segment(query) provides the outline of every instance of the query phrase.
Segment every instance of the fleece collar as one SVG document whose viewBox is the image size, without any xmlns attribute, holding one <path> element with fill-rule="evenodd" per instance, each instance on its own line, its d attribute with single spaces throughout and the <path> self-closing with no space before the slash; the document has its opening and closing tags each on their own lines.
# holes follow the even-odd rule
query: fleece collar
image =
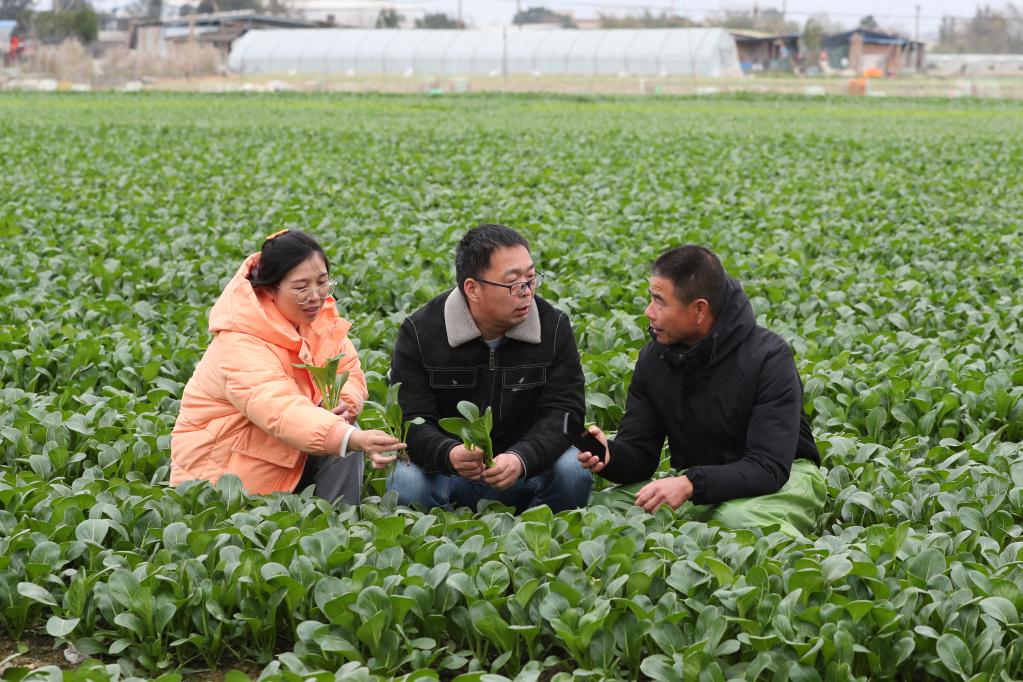
<svg viewBox="0 0 1023 682">
<path fill-rule="evenodd" d="M 459 288 L 454 288 L 445 301 L 444 310 L 444 319 L 448 343 L 453 348 L 461 345 L 477 338 L 482 338 L 482 334 L 472 316 L 467 302 Z M 506 332 L 505 337 L 511 339 L 533 344 L 541 344 L 541 327 L 539 314 L 535 300 L 531 305 L 525 320 L 514 326 Z"/>
</svg>

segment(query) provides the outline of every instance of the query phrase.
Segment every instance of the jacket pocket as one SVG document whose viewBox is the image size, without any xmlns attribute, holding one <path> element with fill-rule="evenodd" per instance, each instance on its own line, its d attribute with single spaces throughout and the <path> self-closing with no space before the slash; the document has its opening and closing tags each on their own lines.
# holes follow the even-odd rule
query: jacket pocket
<svg viewBox="0 0 1023 682">
<path fill-rule="evenodd" d="M 546 381 L 546 365 L 535 365 L 533 366 L 524 366 L 505 369 L 502 372 L 502 384 L 503 388 L 514 392 L 538 387 L 544 385 Z"/>
<path fill-rule="evenodd" d="M 429 370 L 429 381 L 431 388 L 444 389 L 459 389 L 476 387 L 477 382 L 477 371 L 474 367 L 473 369 L 433 369 Z"/>
<path fill-rule="evenodd" d="M 269 464 L 284 469 L 294 469 L 301 455 L 301 450 L 292 447 L 254 424 L 250 424 L 232 446 L 231 457 L 231 469 L 238 465 L 238 455 L 259 461 L 248 463 L 251 468 L 260 470 L 265 474 L 265 465 Z"/>
</svg>

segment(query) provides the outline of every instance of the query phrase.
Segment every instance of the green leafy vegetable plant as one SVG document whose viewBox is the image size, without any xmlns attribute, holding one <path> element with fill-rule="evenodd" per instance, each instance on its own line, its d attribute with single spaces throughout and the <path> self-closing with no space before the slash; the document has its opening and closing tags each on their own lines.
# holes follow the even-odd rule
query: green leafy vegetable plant
<svg viewBox="0 0 1023 682">
<path fill-rule="evenodd" d="M 424 420 L 420 416 L 412 420 L 403 421 L 403 414 L 398 401 L 398 393 L 401 385 L 400 381 L 388 387 L 384 403 L 368 400 L 364 404 L 364 409 L 360 417 L 360 423 L 364 426 L 380 429 L 404 443 L 411 426 L 423 424 Z M 398 458 L 406 463 L 410 462 L 407 452 L 403 450 L 397 453 Z"/>
<path fill-rule="evenodd" d="M 262 682 L 425 680 L 879 680 L 1023 680 L 1023 336 L 1021 199 L 1023 102 L 1006 99 L 809 98 L 742 94 L 695 98 L 489 96 L 425 101 L 421 96 L 304 93 L 253 101 L 243 93 L 54 96 L 6 91 L 0 99 L 0 136 L 18 171 L 1 174 L 0 222 L 0 280 L 0 647 L 0 678 L 66 680 L 189 679 L 239 663 Z M 555 514 L 541 506 L 515 516 L 502 506 L 415 511 L 386 494 L 386 472 L 367 469 L 365 502 L 355 507 L 291 494 L 247 495 L 237 477 L 168 487 L 171 436 L 185 385 L 209 342 L 203 321 L 224 282 L 270 226 L 309 227 L 344 267 L 346 316 L 371 395 L 385 411 L 365 410 L 365 426 L 385 425 L 389 371 L 398 323 L 451 285 L 451 249 L 468 219 L 496 214 L 544 243 L 538 266 L 561 273 L 540 294 L 570 315 L 586 385 L 587 419 L 610 432 L 620 425 L 637 353 L 649 340 L 641 292 L 660 251 L 685 239 L 711 244 L 742 282 L 759 321 L 789 341 L 805 388 L 803 399 L 821 454 L 829 500 L 812 535 L 798 539 L 768 528 L 725 528 L 698 518 L 695 506 L 652 514 L 599 504 Z M 24 668 L 19 645 L 100 658 L 72 667 Z M 910 78 L 904 88 L 939 87 Z"/>
<path fill-rule="evenodd" d="M 338 375 L 337 371 L 340 360 L 344 357 L 344 352 L 326 360 L 322 367 L 310 364 L 293 363 L 294 367 L 307 370 L 322 395 L 322 406 L 332 411 L 339 403 L 341 390 L 349 377 L 350 372 L 346 371 Z"/>
<path fill-rule="evenodd" d="M 461 438 L 465 446 L 470 449 L 480 447 L 485 453 L 484 463 L 489 467 L 493 465 L 494 456 L 491 435 L 493 423 L 492 409 L 488 406 L 483 414 L 480 414 L 479 407 L 468 401 L 459 401 L 457 408 L 464 418 L 453 417 L 440 419 L 438 423 L 445 430 Z"/>
</svg>

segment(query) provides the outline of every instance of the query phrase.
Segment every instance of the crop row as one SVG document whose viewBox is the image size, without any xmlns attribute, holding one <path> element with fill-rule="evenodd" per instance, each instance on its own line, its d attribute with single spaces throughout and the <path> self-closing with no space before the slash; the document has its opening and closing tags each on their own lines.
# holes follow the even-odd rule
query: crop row
<svg viewBox="0 0 1023 682">
<path fill-rule="evenodd" d="M 397 97 L 4 96 L 0 98 L 0 141 L 12 162 L 0 178 L 0 290 L 0 630 L 12 641 L 43 635 L 59 649 L 97 658 L 72 670 L 42 669 L 30 679 L 94 680 L 183 675 L 249 661 L 265 667 L 264 679 L 490 679 L 821 680 L 874 679 L 1011 680 L 1023 678 L 1023 328 L 1023 194 L 1023 112 L 1015 103 L 843 102 L 776 98 L 646 99 L 470 97 L 455 101 Z M 505 509 L 420 512 L 396 507 L 373 476 L 368 503 L 351 509 L 296 495 L 244 496 L 235 481 L 168 488 L 169 437 L 181 391 L 208 340 L 204 319 L 221 286 L 264 235 L 284 227 L 307 229 L 324 242 L 341 285 L 337 295 L 378 401 L 384 396 L 393 339 L 404 316 L 452 284 L 452 249 L 465 228 L 482 221 L 502 221 L 525 232 L 546 280 L 540 294 L 570 314 L 582 357 L 590 419 L 613 432 L 620 418 L 635 355 L 646 340 L 644 311 L 648 266 L 663 248 L 688 241 L 710 245 L 743 283 L 760 321 L 790 340 L 805 387 L 804 401 L 823 453 L 830 499 L 815 537 L 799 540 L 755 530 L 729 531 L 661 511 L 654 515 L 595 507 L 552 516 L 542 508 L 515 518 Z M 27 673 L 14 658 L 6 679 Z"/>
</svg>

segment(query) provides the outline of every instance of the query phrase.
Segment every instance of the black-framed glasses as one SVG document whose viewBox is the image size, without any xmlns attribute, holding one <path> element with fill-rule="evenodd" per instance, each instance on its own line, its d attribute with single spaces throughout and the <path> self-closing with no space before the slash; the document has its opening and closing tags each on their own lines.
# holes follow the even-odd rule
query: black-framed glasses
<svg viewBox="0 0 1023 682">
<path fill-rule="evenodd" d="M 337 284 L 336 281 L 330 280 L 321 285 L 304 287 L 299 289 L 288 289 L 296 298 L 296 302 L 300 305 L 305 305 L 313 300 L 313 291 L 315 290 L 323 301 L 332 294 Z M 283 290 L 280 286 L 276 288 Z"/>
<path fill-rule="evenodd" d="M 479 282 L 508 289 L 511 296 L 521 296 L 532 290 L 533 292 L 541 286 L 545 276 L 543 272 L 536 272 L 534 276 L 528 280 L 506 284 L 490 281 L 478 278 L 472 278 Z"/>
</svg>

